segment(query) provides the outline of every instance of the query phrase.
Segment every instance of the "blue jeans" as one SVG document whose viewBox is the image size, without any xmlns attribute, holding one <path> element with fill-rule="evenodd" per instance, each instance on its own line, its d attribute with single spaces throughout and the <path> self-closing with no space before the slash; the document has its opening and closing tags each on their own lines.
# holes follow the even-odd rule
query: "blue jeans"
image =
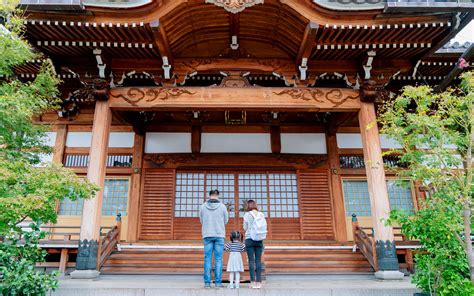
<svg viewBox="0 0 474 296">
<path fill-rule="evenodd" d="M 220 237 L 205 237 L 204 240 L 204 281 L 205 285 L 210 285 L 211 281 L 212 258 L 214 253 L 214 279 L 216 285 L 220 285 L 222 282 L 222 260 L 224 248 L 224 238 Z"/>
</svg>

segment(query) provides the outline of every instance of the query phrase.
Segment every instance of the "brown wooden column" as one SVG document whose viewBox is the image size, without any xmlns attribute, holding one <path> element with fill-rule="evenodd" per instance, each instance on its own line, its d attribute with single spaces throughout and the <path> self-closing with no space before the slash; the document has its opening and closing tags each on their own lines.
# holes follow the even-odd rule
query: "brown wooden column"
<svg viewBox="0 0 474 296">
<path fill-rule="evenodd" d="M 63 163 L 65 147 L 66 147 L 67 134 L 68 126 L 63 124 L 59 125 L 57 125 L 56 130 L 56 135 L 55 144 L 53 152 L 53 157 L 52 162 L 56 164 L 61 164 Z M 58 213 L 60 203 L 58 202 L 60 201 L 56 202 L 56 213 Z M 51 236 L 53 234 L 50 234 L 50 238 Z"/>
<path fill-rule="evenodd" d="M 333 217 L 335 225 L 335 240 L 343 242 L 347 241 L 347 233 L 345 211 L 343 194 L 343 190 L 341 180 L 339 173 L 340 169 L 340 162 L 339 158 L 337 140 L 335 131 L 328 131 L 326 134 L 326 139 L 328 158 L 330 172 L 331 192 L 332 196 L 333 212 Z"/>
<path fill-rule="evenodd" d="M 140 203 L 141 189 L 142 165 L 144 149 L 144 143 L 145 135 L 135 134 L 134 142 L 133 159 L 132 163 L 133 173 L 131 180 L 131 186 L 129 202 L 128 225 L 127 242 L 133 242 L 137 241 L 138 237 L 138 227 Z"/>
<path fill-rule="evenodd" d="M 92 133 L 92 138 L 89 156 L 89 164 L 87 174 L 87 179 L 102 188 L 93 197 L 84 201 L 81 225 L 81 229 L 76 266 L 76 271 L 70 275 L 76 278 L 92 278 L 97 277 L 99 273 L 95 270 L 97 265 L 97 260 L 98 246 L 100 235 L 100 222 L 103 194 L 103 189 L 106 171 L 106 164 L 109 136 L 112 115 L 110 110 L 108 101 L 96 101 Z"/>
<path fill-rule="evenodd" d="M 53 163 L 62 163 L 63 161 L 64 154 L 66 141 L 67 139 L 67 125 L 61 124 L 62 125 L 57 125 L 56 134 L 55 144 L 53 154 Z"/>
<path fill-rule="evenodd" d="M 398 261 L 396 255 L 394 236 L 392 227 L 386 226 L 383 219 L 389 218 L 390 206 L 385 176 L 383 160 L 375 109 L 374 103 L 368 102 L 362 102 L 359 114 L 359 122 L 362 139 L 365 164 L 373 220 L 374 236 L 376 240 L 379 275 L 382 274 L 380 278 L 389 279 L 384 277 L 384 271 L 390 271 L 389 275 L 394 277 L 404 276 L 398 270 Z"/>
<path fill-rule="evenodd" d="M 92 138 L 89 156 L 89 164 L 87 172 L 87 179 L 102 188 L 104 185 L 109 135 L 112 115 L 107 101 L 97 101 L 95 108 L 94 118 L 92 132 Z M 103 188 L 97 192 L 95 197 L 84 201 L 83 212 L 81 224 L 81 233 L 80 240 L 89 239 L 97 240 L 99 237 L 100 221 L 103 193 Z"/>
</svg>

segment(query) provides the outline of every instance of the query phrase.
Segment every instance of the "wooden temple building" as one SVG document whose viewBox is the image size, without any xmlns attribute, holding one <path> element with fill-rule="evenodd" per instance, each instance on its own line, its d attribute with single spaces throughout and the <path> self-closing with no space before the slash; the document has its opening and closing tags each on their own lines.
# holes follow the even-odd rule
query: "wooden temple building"
<svg viewBox="0 0 474 296">
<path fill-rule="evenodd" d="M 473 46 L 447 43 L 472 19 L 472 2 L 427 1 L 249 0 L 73 0 L 67 2 L 51 0 L 23 0 L 21 5 L 26 11 L 26 38 L 43 57 L 16 68 L 16 76 L 25 81 L 33 79 L 44 59 L 51 60 L 61 81 L 62 111 L 43 114 L 37 124 L 52 124 L 48 139 L 55 152 L 44 159 L 60 163 L 104 188 L 93 198 L 82 201 L 65 200 L 58 204 L 59 224 L 47 226 L 52 232 L 43 246 L 50 252 L 50 260 L 43 266 L 59 266 L 63 272 L 72 269 L 85 272 L 154 274 L 167 273 L 200 273 L 202 268 L 202 251 L 198 210 L 210 189 L 218 189 L 231 217 L 226 230 L 242 229 L 243 203 L 249 199 L 255 199 L 268 218 L 269 232 L 264 258 L 266 273 L 346 273 L 411 270 L 413 242 L 405 242 L 398 229 L 386 226 L 382 221 L 393 208 L 417 211 L 424 194 L 417 184 L 394 182 L 394 173 L 387 167 L 398 164 L 396 157 L 383 157 L 382 152 L 398 145 L 378 132 L 376 110 L 408 84 L 449 85 L 459 71 L 459 59 L 471 60 Z"/>
</svg>

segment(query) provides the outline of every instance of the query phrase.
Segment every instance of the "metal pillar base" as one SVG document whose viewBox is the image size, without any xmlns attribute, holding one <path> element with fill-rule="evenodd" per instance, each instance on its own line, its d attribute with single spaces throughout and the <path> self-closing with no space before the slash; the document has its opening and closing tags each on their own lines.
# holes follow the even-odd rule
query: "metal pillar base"
<svg viewBox="0 0 474 296">
<path fill-rule="evenodd" d="M 86 240 L 79 241 L 77 258 L 76 261 L 76 270 L 96 270 L 97 266 L 98 248 L 98 240 L 90 240 L 84 239 Z"/>
<path fill-rule="evenodd" d="M 376 243 L 376 250 L 378 265 L 378 271 L 399 271 L 399 266 L 398 259 L 396 253 L 396 248 L 395 241 L 389 241 L 378 240 Z"/>
</svg>

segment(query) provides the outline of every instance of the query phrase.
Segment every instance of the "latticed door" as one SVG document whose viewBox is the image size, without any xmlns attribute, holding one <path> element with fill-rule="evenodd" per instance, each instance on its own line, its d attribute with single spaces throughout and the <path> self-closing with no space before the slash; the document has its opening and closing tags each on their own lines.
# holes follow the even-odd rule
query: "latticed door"
<svg viewBox="0 0 474 296">
<path fill-rule="evenodd" d="M 267 218 L 269 230 L 268 239 L 279 240 L 322 239 L 329 239 L 332 235 L 332 222 L 327 174 L 320 172 L 304 172 L 300 178 L 295 171 L 259 171 L 203 170 L 176 171 L 172 170 L 152 169 L 145 174 L 140 239 L 161 239 L 190 240 L 201 239 L 201 226 L 199 222 L 199 208 L 206 199 L 210 190 L 217 188 L 220 192 L 220 199 L 228 208 L 230 220 L 226 228 L 228 234 L 233 230 L 243 231 L 244 202 L 251 199 L 256 201 L 260 209 Z M 162 181 L 154 179 L 163 177 Z M 302 225 L 302 221 L 308 225 Z"/>
</svg>

